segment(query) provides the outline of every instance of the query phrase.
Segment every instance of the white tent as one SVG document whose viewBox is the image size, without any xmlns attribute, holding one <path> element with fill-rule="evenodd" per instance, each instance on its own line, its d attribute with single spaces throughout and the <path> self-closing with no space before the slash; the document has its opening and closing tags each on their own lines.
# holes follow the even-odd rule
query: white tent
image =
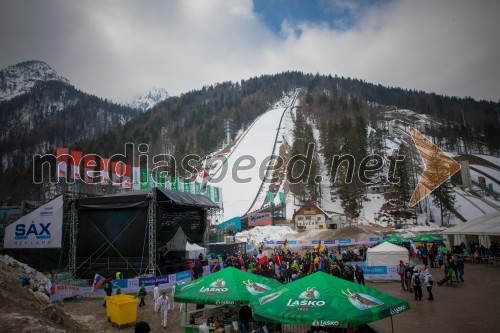
<svg viewBox="0 0 500 333">
<path fill-rule="evenodd" d="M 409 251 L 405 248 L 388 242 L 384 242 L 379 245 L 367 250 L 366 261 L 366 267 L 365 280 L 392 280 L 399 281 L 400 277 L 397 272 L 397 267 L 402 259 L 405 263 L 409 261 Z"/>
<path fill-rule="evenodd" d="M 169 250 L 176 251 L 185 251 L 185 259 L 198 259 L 200 253 L 202 253 L 205 258 L 206 249 L 196 244 L 188 242 L 185 234 L 182 229 L 183 228 L 178 228 L 177 232 L 169 243 Z"/>
<path fill-rule="evenodd" d="M 454 245 L 459 245 L 460 242 L 465 240 L 467 235 L 472 236 L 477 236 L 479 243 L 487 247 L 490 247 L 492 237 L 496 238 L 500 236 L 500 212 L 495 212 L 484 215 L 480 217 L 455 226 L 444 231 L 441 233 L 450 236 L 454 235 Z"/>
<path fill-rule="evenodd" d="M 399 265 L 401 259 L 406 263 L 409 262 L 409 251 L 404 247 L 399 246 L 388 242 L 384 242 L 376 246 L 367 250 L 366 262 L 366 266 L 395 266 Z"/>
<path fill-rule="evenodd" d="M 205 258 L 206 249 L 196 244 L 192 244 L 188 242 L 186 244 L 186 258 L 189 259 L 198 259 L 200 253 L 203 254 L 203 258 Z"/>
</svg>

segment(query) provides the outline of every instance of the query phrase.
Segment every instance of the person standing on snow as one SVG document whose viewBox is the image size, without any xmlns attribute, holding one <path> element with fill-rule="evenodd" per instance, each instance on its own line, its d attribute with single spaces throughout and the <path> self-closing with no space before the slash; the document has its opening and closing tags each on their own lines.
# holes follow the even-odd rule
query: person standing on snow
<svg viewBox="0 0 500 333">
<path fill-rule="evenodd" d="M 159 309 L 161 321 L 162 321 L 161 324 L 165 330 L 167 327 L 167 317 L 168 311 L 170 307 L 169 299 L 164 290 L 159 298 L 158 298 L 157 302 L 157 306 Z"/>
</svg>

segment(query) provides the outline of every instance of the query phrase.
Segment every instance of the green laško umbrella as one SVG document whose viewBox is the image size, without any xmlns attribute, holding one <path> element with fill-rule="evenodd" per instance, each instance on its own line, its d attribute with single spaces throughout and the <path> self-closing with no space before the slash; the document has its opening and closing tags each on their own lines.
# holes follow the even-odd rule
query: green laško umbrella
<svg viewBox="0 0 500 333">
<path fill-rule="evenodd" d="M 382 242 L 385 241 L 389 242 L 393 244 L 409 243 L 410 241 L 407 239 L 397 235 L 392 235 L 382 240 Z"/>
<path fill-rule="evenodd" d="M 443 240 L 442 237 L 437 236 L 432 234 L 422 234 L 412 239 L 413 242 L 430 242 L 441 241 Z"/>
<path fill-rule="evenodd" d="M 232 305 L 247 304 L 252 296 L 282 285 L 275 280 L 271 279 L 244 271 L 232 267 L 228 267 L 217 272 L 175 287 L 174 302 L 187 303 L 224 305 L 227 304 Z"/>
<path fill-rule="evenodd" d="M 355 327 L 404 312 L 410 309 L 409 303 L 405 301 L 371 288 L 335 277 L 320 271 L 313 274 L 259 295 L 252 296 L 250 303 L 255 321 L 256 320 L 302 325 L 324 327 Z"/>
</svg>

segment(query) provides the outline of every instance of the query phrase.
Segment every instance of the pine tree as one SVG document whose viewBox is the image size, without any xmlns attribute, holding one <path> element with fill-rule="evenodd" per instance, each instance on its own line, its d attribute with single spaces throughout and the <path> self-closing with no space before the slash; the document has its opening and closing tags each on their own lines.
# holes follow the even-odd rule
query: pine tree
<svg viewBox="0 0 500 333">
<path fill-rule="evenodd" d="M 445 215 L 449 215 L 454 208 L 455 199 L 455 195 L 452 184 L 448 179 L 432 192 L 433 202 L 436 205 L 440 207 L 441 226 L 445 225 L 444 224 L 444 219 Z"/>
<path fill-rule="evenodd" d="M 406 207 L 412 195 L 412 193 L 415 186 L 413 179 L 414 179 L 411 175 L 412 170 L 411 165 L 412 161 L 409 153 L 407 147 L 402 143 L 398 151 L 398 160 L 405 159 L 395 164 L 395 171 L 394 169 L 395 176 L 399 181 L 394 185 L 399 195 L 399 197 L 403 202 Z M 392 156 L 391 159 L 395 159 Z M 393 160 L 392 163 L 396 163 Z"/>
</svg>

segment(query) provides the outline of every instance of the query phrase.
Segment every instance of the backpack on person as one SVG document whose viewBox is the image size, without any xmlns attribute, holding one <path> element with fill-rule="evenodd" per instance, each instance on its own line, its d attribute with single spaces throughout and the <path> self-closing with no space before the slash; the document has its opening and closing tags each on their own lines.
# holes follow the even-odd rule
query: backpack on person
<svg viewBox="0 0 500 333">
<path fill-rule="evenodd" d="M 419 276 L 417 275 L 416 274 L 414 281 L 415 286 L 421 286 L 421 280 Z"/>
</svg>

